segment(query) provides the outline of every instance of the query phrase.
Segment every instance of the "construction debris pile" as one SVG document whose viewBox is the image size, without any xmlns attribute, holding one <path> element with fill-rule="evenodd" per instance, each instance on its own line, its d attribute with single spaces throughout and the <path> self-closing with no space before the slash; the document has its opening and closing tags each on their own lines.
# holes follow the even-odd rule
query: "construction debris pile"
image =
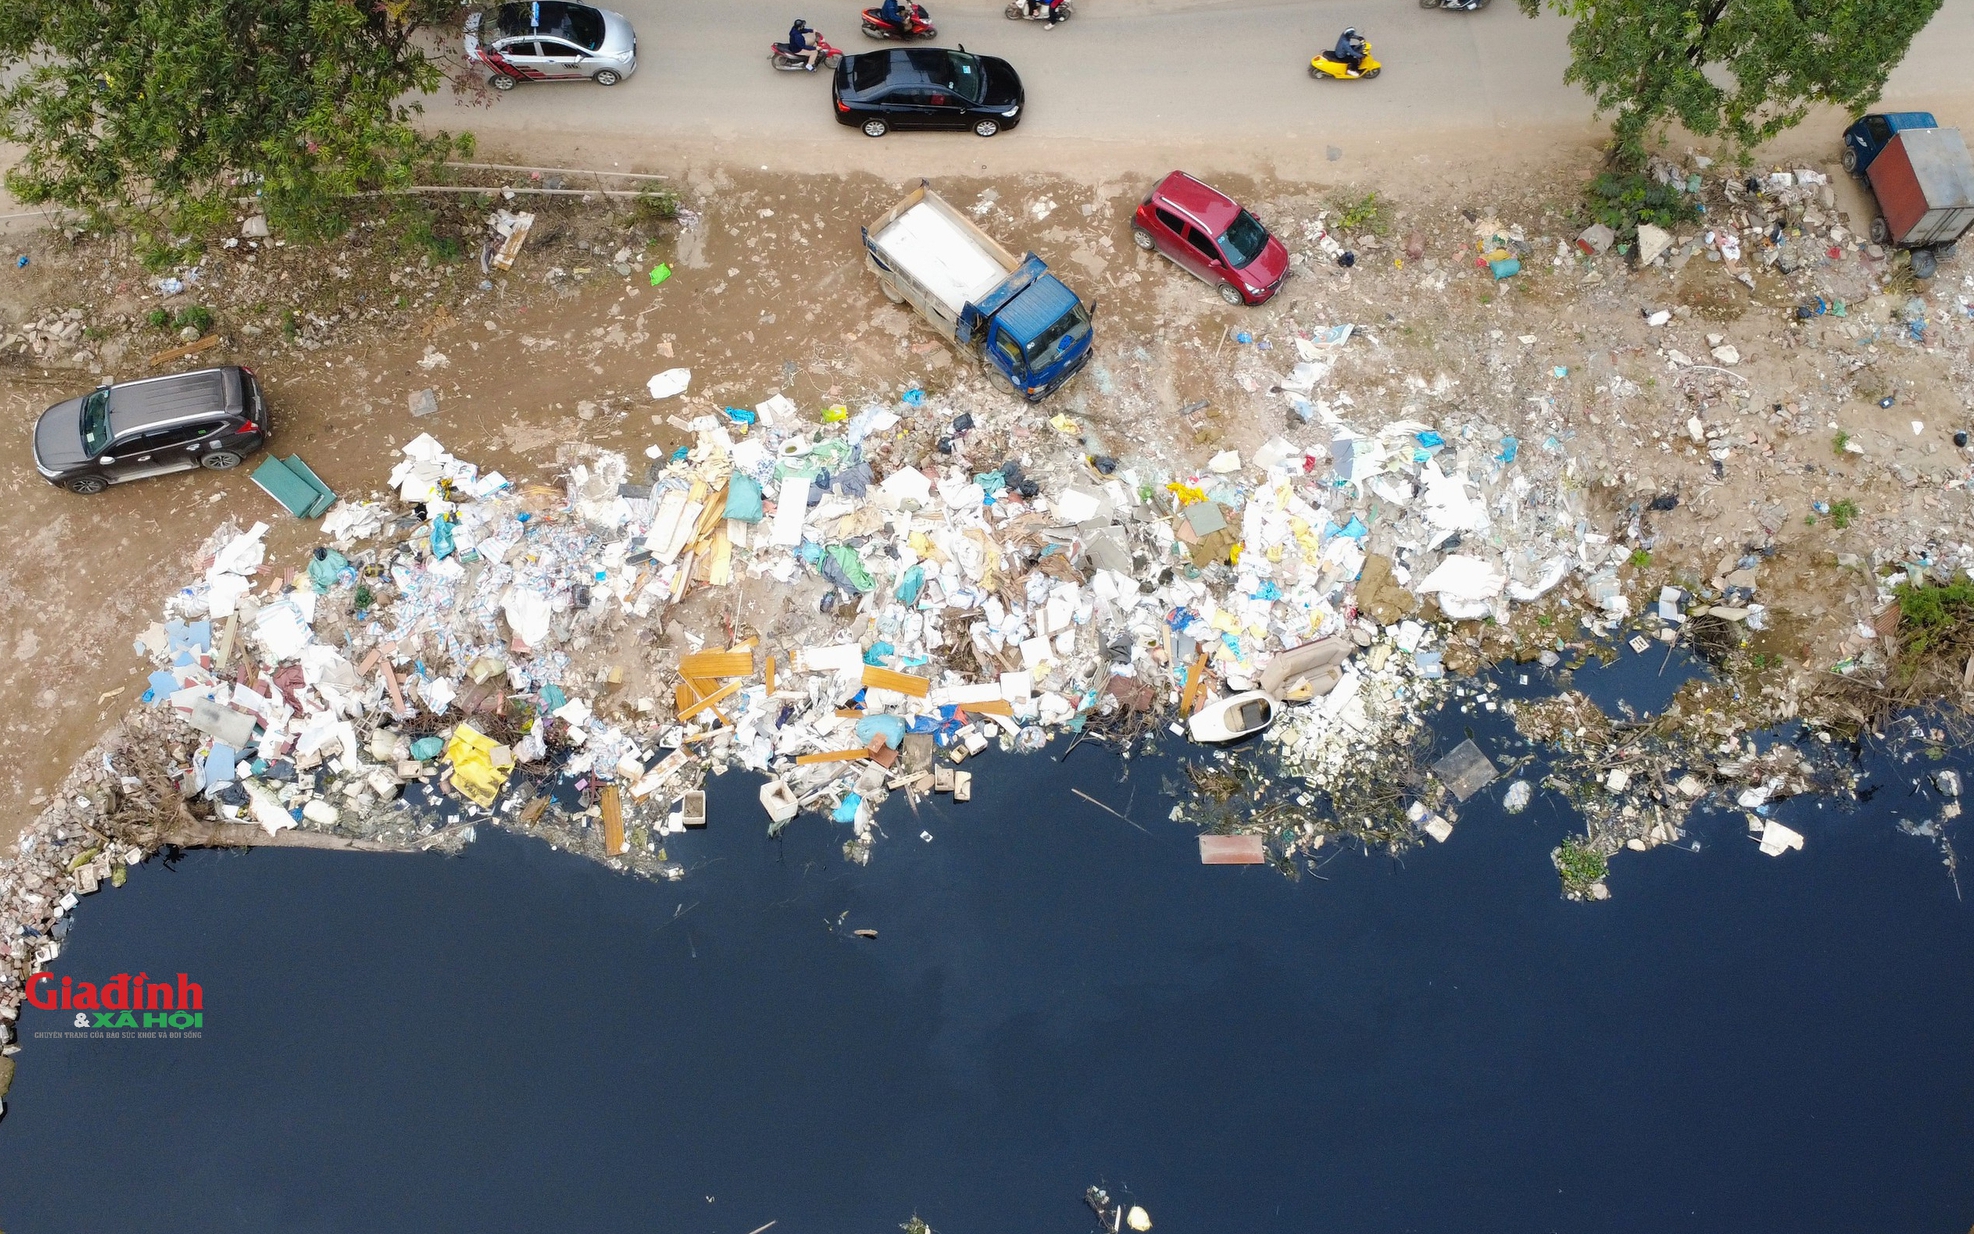
<svg viewBox="0 0 1974 1234">
<path fill-rule="evenodd" d="M 222 818 L 407 844 L 491 813 L 628 868 L 677 878 L 661 837 L 703 820 L 702 775 L 738 765 L 770 777 L 762 802 L 775 827 L 807 808 L 847 825 L 846 852 L 867 858 L 872 808 L 890 792 L 969 788 L 932 771 L 936 751 L 955 764 L 991 743 L 1038 750 L 1056 730 L 1150 732 L 1157 712 L 1193 713 L 1228 692 L 1263 691 L 1287 719 L 1270 736 L 1287 766 L 1326 792 L 1419 724 L 1446 668 L 1437 619 L 1495 618 L 1583 573 L 1595 630 L 1628 613 L 1607 539 L 1590 531 L 1555 443 L 1523 456 L 1514 437 L 1477 425 L 1446 433 L 1412 420 L 1359 432 L 1336 406 L 1318 404 L 1303 445 L 1277 436 L 1248 461 L 1225 451 L 1194 475 L 1108 458 L 1064 415 L 1031 429 L 1018 408 L 988 400 L 956 413 L 911 390 L 894 403 L 823 409 L 818 423 L 786 397 L 674 419 L 694 440 L 633 476 L 622 455 L 570 449 L 562 488 L 516 487 L 421 436 L 405 445 L 388 500 L 344 501 L 322 521 L 323 543 L 299 569 L 266 570 L 261 526 L 214 536 L 194 580 L 139 643 L 158 665 L 147 696 L 202 736 L 182 775 Z M 782 602 L 755 627 L 733 622 L 721 597 L 754 579 Z M 655 400 L 682 397 L 691 374 L 678 368 L 652 378 Z M 1304 350 L 1293 385 L 1348 335 L 1335 333 Z M 626 677 L 621 631 L 650 634 Z"/>
</svg>

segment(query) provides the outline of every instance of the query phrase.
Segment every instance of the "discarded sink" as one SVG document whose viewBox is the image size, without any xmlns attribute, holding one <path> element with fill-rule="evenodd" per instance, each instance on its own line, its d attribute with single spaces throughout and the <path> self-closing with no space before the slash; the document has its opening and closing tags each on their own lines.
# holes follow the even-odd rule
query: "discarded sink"
<svg viewBox="0 0 1974 1234">
<path fill-rule="evenodd" d="M 1217 743 L 1234 741 L 1266 728 L 1275 717 L 1278 705 L 1267 693 L 1257 690 L 1234 695 L 1208 703 L 1193 714 L 1187 722 L 1193 740 L 1204 743 Z"/>
</svg>

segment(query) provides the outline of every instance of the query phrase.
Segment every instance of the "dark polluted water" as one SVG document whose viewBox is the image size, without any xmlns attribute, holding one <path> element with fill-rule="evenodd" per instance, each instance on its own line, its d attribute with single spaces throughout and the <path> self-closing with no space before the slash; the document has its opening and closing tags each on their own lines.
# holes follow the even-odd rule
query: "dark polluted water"
<svg viewBox="0 0 1974 1234">
<path fill-rule="evenodd" d="M 1395 860 L 1348 851 L 1295 882 L 1266 867 L 1202 868 L 1190 830 L 1168 821 L 1158 759 L 1121 765 L 1089 742 L 1071 756 L 981 759 L 972 804 L 888 805 L 871 867 L 845 865 L 838 827 L 807 817 L 769 843 L 748 777 L 712 781 L 709 830 L 673 840 L 692 871 L 681 884 L 638 883 L 526 839 L 487 830 L 462 859 L 297 853 L 195 854 L 87 901 L 60 969 L 80 977 L 187 972 L 204 987 L 206 1028 L 199 1040 L 36 1040 L 74 1017 L 33 1010 L 0 1138 L 0 1227 L 14 1234 L 60 1231 L 660 1231 L 700 1234 L 890 1231 L 915 1211 L 942 1233 L 1090 1230 L 1081 1192 L 1098 1181 L 1146 1206 L 1160 1231 L 1965 1231 L 1974 1215 L 1974 911 L 1958 901 L 1934 846 L 1894 829 L 1912 773 L 1885 767 L 1873 804 L 1850 812 L 1795 800 L 1781 816 L 1808 837 L 1804 851 L 1761 857 L 1736 812 L 1694 819 L 1702 850 L 1619 855 L 1608 904 L 1562 902 L 1546 854 L 1574 824 L 1553 793 L 1516 818 L 1499 813 L 1500 783 L 1466 805 L 1452 841 Z M 1073 786 L 1131 814 L 1135 827 L 1074 797 Z M 1498 741 L 1504 720 L 1467 717 Z"/>
</svg>

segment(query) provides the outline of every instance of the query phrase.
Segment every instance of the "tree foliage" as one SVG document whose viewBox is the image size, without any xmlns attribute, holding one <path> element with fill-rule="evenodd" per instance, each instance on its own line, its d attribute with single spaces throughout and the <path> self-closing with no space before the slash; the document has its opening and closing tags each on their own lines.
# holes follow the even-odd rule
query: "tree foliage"
<svg viewBox="0 0 1974 1234">
<path fill-rule="evenodd" d="M 410 96 L 436 91 L 445 76 L 428 32 L 444 32 L 462 19 L 455 0 L 0 0 L 0 65 L 9 84 L 0 93 L 0 136 L 25 146 L 25 157 L 7 176 L 8 187 L 23 201 L 52 203 L 112 215 L 138 214 L 140 223 L 175 227 L 226 218 L 229 198 L 258 190 L 275 227 L 307 235 L 336 227 L 339 199 L 348 193 L 405 183 L 418 162 L 449 150 L 450 139 L 421 137 L 411 124 L 420 107 Z"/>
<path fill-rule="evenodd" d="M 1802 120 L 1812 105 L 1827 103 L 1855 113 L 1875 102 L 1890 72 L 1943 0 L 1517 0 L 1531 18 L 1544 6 L 1574 22 L 1569 38 L 1572 60 L 1564 79 L 1589 91 L 1600 113 L 1615 113 L 1616 153 L 1621 162 L 1642 159 L 1645 139 L 1654 126 L 1675 121 L 1699 136 L 1724 138 L 1744 148 L 1755 147 Z"/>
</svg>

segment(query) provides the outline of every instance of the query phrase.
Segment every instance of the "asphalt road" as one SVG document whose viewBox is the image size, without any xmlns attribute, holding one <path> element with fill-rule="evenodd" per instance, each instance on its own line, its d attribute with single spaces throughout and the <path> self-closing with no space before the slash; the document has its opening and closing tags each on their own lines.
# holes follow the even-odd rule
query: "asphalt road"
<svg viewBox="0 0 1974 1234">
<path fill-rule="evenodd" d="M 1557 143 L 1585 145 L 1601 132 L 1582 93 L 1562 84 L 1568 25 L 1555 17 L 1524 19 L 1510 0 L 1473 14 L 1423 10 L 1405 0 L 1081 0 L 1077 16 L 1057 30 L 1003 19 L 1000 0 L 931 1 L 940 43 L 1005 57 L 1022 73 L 1030 105 L 1019 129 L 985 141 L 967 134 L 893 134 L 876 142 L 833 122 L 826 76 L 774 72 L 766 51 L 798 14 L 849 53 L 884 46 L 858 32 L 855 0 L 778 10 L 714 0 L 614 0 L 639 30 L 642 60 L 635 76 L 611 90 L 580 83 L 529 84 L 478 108 L 442 96 L 426 101 L 433 124 L 474 130 L 491 148 L 556 165 L 668 168 L 733 162 L 794 172 L 843 169 L 943 174 L 1040 170 L 1104 175 L 1183 157 L 1199 167 L 1294 174 L 1361 171 L 1365 161 L 1537 162 L 1553 156 Z M 1974 123 L 1974 91 L 1963 68 L 1974 49 L 1974 0 L 1949 0 L 1887 87 L 1886 104 L 1932 109 L 1948 122 Z M 1316 82 L 1307 75 L 1308 59 L 1349 24 L 1363 30 L 1386 69 L 1375 81 Z M 1784 150 L 1834 145 L 1835 115 L 1818 116 L 1781 143 Z"/>
</svg>

